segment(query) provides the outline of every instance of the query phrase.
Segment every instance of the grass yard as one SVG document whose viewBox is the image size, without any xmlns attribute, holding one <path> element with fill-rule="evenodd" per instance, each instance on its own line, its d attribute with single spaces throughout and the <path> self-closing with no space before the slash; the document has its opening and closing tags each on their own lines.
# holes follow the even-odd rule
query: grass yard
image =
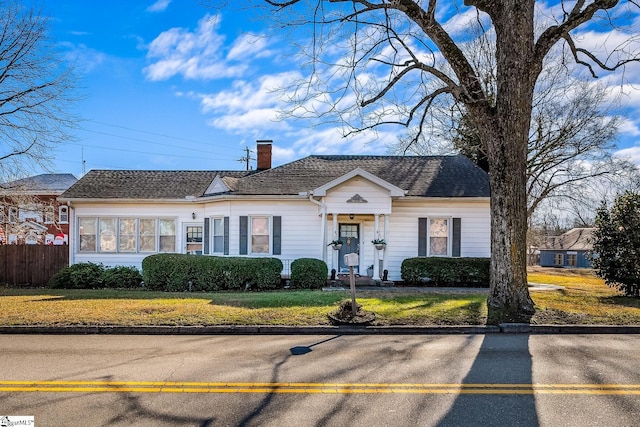
<svg viewBox="0 0 640 427">
<path fill-rule="evenodd" d="M 591 270 L 531 268 L 529 272 L 529 281 L 563 286 L 564 290 L 549 292 L 533 292 L 532 297 L 537 307 L 537 311 L 532 319 L 532 323 L 543 324 L 603 324 L 640 325 L 640 299 L 622 296 L 620 292 L 605 285 L 603 280 L 597 277 Z"/>
<path fill-rule="evenodd" d="M 350 297 L 347 292 L 295 291 L 218 293 L 168 293 L 127 290 L 60 290 L 0 287 L 0 325 L 30 325 L 51 326 L 74 325 L 277 325 L 321 325 L 329 323 L 327 313 L 335 310 L 339 302 Z M 560 291 L 531 292 L 538 309 L 530 322 L 540 324 L 627 324 L 640 325 L 640 300 L 620 296 L 590 272 L 558 269 L 533 269 L 529 273 L 530 282 L 556 284 L 565 287 Z M 447 293 L 440 289 L 438 293 L 406 292 L 358 291 L 357 298 L 364 309 L 376 313 L 375 325 L 474 325 L 485 324 L 487 320 L 486 292 L 470 293 Z"/>
</svg>

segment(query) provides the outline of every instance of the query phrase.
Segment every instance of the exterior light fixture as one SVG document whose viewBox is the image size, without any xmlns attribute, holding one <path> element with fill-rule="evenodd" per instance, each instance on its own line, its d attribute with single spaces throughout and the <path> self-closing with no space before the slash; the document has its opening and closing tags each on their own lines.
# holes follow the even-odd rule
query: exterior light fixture
<svg viewBox="0 0 640 427">
<path fill-rule="evenodd" d="M 350 214 L 349 215 L 349 219 L 353 220 L 354 218 L 354 214 L 352 213 Z"/>
<path fill-rule="evenodd" d="M 192 214 L 192 219 L 196 220 L 194 219 L 196 219 L 196 214 L 194 211 Z"/>
</svg>

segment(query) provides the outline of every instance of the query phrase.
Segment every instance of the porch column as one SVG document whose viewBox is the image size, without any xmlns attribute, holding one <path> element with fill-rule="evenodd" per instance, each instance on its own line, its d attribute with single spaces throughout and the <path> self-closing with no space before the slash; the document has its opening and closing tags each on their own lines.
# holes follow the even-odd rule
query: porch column
<svg viewBox="0 0 640 427">
<path fill-rule="evenodd" d="M 380 281 L 380 269 L 379 267 L 380 251 L 374 247 L 373 277 L 372 279 L 376 281 Z M 379 214 L 374 214 L 374 239 L 377 239 L 379 235 Z"/>
<path fill-rule="evenodd" d="M 336 213 L 332 213 L 332 224 L 333 228 L 332 233 L 332 240 L 338 239 L 338 216 Z M 339 269 L 338 255 L 339 257 L 339 251 L 331 249 L 331 256 L 332 260 L 331 265 L 332 263 L 331 269 L 335 269 L 337 273 Z M 326 245 L 325 250 L 326 252 Z"/>
<path fill-rule="evenodd" d="M 327 224 L 325 211 L 323 210 L 321 214 L 321 236 L 320 236 L 322 260 L 326 263 L 327 263 L 327 251 L 326 232 Z"/>
<path fill-rule="evenodd" d="M 385 214 L 384 219 L 384 236 L 385 242 L 389 242 L 389 230 L 390 216 L 389 214 Z M 388 262 L 387 257 L 387 252 L 385 249 L 383 256 L 383 270 L 387 269 L 388 271 L 387 262 Z"/>
</svg>

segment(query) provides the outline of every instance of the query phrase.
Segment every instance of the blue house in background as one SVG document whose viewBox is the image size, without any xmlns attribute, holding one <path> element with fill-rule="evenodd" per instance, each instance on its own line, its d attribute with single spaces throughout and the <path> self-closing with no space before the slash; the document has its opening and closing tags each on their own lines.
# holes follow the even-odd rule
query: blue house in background
<svg viewBox="0 0 640 427">
<path fill-rule="evenodd" d="M 547 267 L 586 268 L 591 268 L 591 262 L 589 255 L 593 247 L 592 238 L 594 228 L 574 228 L 561 235 L 548 238 L 547 242 L 539 248 L 540 252 L 540 266 Z"/>
</svg>

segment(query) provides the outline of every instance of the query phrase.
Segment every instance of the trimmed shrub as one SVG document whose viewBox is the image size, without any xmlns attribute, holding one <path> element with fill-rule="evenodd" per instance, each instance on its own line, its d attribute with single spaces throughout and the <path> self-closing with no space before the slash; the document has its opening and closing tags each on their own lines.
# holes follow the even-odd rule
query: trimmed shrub
<svg viewBox="0 0 640 427">
<path fill-rule="evenodd" d="M 84 263 L 79 263 L 64 267 L 49 280 L 48 286 L 52 288 L 77 289 L 98 289 L 103 287 L 103 274 L 105 269 L 103 265 L 89 262 Z"/>
<path fill-rule="evenodd" d="M 451 258 L 429 257 L 418 257 L 404 260 L 401 267 L 401 275 L 404 282 L 409 285 L 416 286 L 449 286 L 472 287 L 489 287 L 490 265 L 490 258 Z"/>
<path fill-rule="evenodd" d="M 280 286 L 282 263 L 279 259 L 271 258 L 226 257 L 204 256 L 198 256 L 182 254 L 154 254 L 145 258 L 142 263 L 143 277 L 146 287 L 152 290 L 175 291 L 199 291 L 242 290 L 248 286 L 253 290 L 273 289 Z"/>
<path fill-rule="evenodd" d="M 106 268 L 103 273 L 103 286 L 106 288 L 137 288 L 141 286 L 142 280 L 142 276 L 140 272 L 136 267 L 130 266 L 114 266 L 116 267 Z"/>
<path fill-rule="evenodd" d="M 142 281 L 142 277 L 138 269 L 134 267 L 125 266 L 105 267 L 101 264 L 97 264 L 89 262 L 85 262 L 63 267 L 60 271 L 53 276 L 48 283 L 49 288 L 66 289 L 91 289 L 114 288 L 133 288 L 140 287 Z"/>
<path fill-rule="evenodd" d="M 326 285 L 328 276 L 328 265 L 323 261 L 318 259 L 308 258 L 300 258 L 295 260 L 291 264 L 291 279 L 290 286 L 296 288 L 300 288 L 319 289 Z"/>
</svg>

